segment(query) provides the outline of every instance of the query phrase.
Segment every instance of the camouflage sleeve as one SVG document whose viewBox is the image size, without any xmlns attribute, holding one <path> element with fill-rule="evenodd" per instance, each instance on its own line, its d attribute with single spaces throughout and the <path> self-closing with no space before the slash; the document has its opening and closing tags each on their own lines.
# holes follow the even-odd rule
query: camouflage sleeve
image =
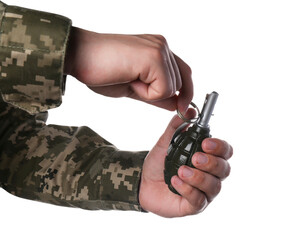
<svg viewBox="0 0 296 240">
<path fill-rule="evenodd" d="M 142 211 L 138 199 L 138 190 L 143 161 L 148 152 L 125 152 L 119 150 L 87 127 L 71 127 L 52 125 L 46 125 L 47 112 L 31 115 L 22 110 L 0 101 L 0 186 L 10 193 L 20 197 L 65 206 L 79 207 L 85 209 L 105 209 L 133 210 Z"/>
<path fill-rule="evenodd" d="M 60 105 L 64 87 L 63 66 L 66 46 L 71 26 L 71 21 L 64 17 L 58 15 L 12 6 L 6 5 L 0 1 L 0 92 L 4 101 L 32 113 L 42 112 Z"/>
</svg>

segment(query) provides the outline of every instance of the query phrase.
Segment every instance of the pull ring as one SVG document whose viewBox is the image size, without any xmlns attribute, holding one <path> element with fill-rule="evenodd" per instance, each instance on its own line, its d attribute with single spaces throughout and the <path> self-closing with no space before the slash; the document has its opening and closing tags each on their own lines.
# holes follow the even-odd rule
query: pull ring
<svg viewBox="0 0 296 240">
<path fill-rule="evenodd" d="M 184 115 L 178 110 L 180 109 L 177 109 L 177 113 L 180 118 L 185 122 L 189 123 L 193 123 L 197 122 L 200 117 L 200 111 L 198 107 L 192 102 L 189 104 L 195 109 L 196 109 L 198 114 L 196 118 L 189 119 L 184 117 Z"/>
</svg>

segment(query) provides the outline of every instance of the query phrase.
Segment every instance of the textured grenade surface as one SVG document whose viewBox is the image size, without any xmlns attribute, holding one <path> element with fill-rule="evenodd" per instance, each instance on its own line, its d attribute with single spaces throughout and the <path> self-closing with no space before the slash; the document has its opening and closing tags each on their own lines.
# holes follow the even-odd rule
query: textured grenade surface
<svg viewBox="0 0 296 240">
<path fill-rule="evenodd" d="M 193 154 L 197 152 L 202 152 L 201 144 L 204 139 L 210 137 L 210 128 L 200 128 L 197 124 L 193 124 L 187 131 L 182 132 L 173 138 L 168 149 L 167 155 L 165 161 L 165 168 L 164 173 L 165 181 L 171 191 L 177 194 L 179 193 L 173 188 L 171 184 L 171 180 L 172 176 L 177 175 L 178 170 L 180 166 L 185 165 L 190 166 L 188 167 L 193 167 L 191 160 Z"/>
</svg>

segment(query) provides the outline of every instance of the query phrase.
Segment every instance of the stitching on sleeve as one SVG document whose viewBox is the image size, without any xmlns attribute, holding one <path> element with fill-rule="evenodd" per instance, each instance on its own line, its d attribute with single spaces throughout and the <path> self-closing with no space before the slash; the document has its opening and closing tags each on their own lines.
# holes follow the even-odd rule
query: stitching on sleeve
<svg viewBox="0 0 296 240">
<path fill-rule="evenodd" d="M 38 51 L 46 53 L 64 53 L 64 50 L 55 50 L 53 51 L 45 49 L 33 49 L 20 47 L 16 46 L 8 45 L 9 46 L 0 45 L 1 49 L 2 48 L 17 49 L 25 51 L 26 50 L 34 51 Z"/>
</svg>

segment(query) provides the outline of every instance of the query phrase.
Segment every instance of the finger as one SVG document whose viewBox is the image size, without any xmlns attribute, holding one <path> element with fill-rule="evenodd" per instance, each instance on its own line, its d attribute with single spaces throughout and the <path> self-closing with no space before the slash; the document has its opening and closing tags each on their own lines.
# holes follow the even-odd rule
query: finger
<svg viewBox="0 0 296 240">
<path fill-rule="evenodd" d="M 161 49 L 165 50 L 167 57 L 165 60 L 166 60 L 170 73 L 173 89 L 173 93 L 174 93 L 180 89 L 182 85 L 180 72 L 174 56 L 170 49 L 169 48 L 168 43 L 165 37 L 161 35 L 148 35 L 147 37 L 154 41 L 156 41 L 161 47 Z"/>
<path fill-rule="evenodd" d="M 181 59 L 176 55 L 174 53 L 174 57 L 178 66 L 178 70 L 179 69 L 182 81 L 182 86 L 179 92 L 178 103 L 178 108 L 182 113 L 186 112 L 187 109 L 189 105 L 192 100 L 193 96 L 193 83 L 191 75 L 191 70 L 189 66 Z"/>
<path fill-rule="evenodd" d="M 232 146 L 225 141 L 219 139 L 213 138 L 206 138 L 202 143 L 202 148 L 204 151 L 205 152 L 216 156 L 224 158 L 226 160 L 227 160 L 232 157 L 233 153 L 233 149 Z"/>
<path fill-rule="evenodd" d="M 170 51 L 166 39 L 161 35 L 145 35 L 142 37 L 150 42 L 151 46 L 148 57 L 149 73 L 140 74 L 139 79 L 146 84 L 146 95 L 145 92 L 145 85 L 136 82 L 132 84 L 132 88 L 133 86 L 136 93 L 140 88 L 139 94 L 146 100 L 159 100 L 171 97 L 175 94 L 176 90 L 176 77 L 173 65 L 170 58 L 169 53 Z"/>
<path fill-rule="evenodd" d="M 173 53 L 168 49 L 169 53 L 169 55 L 173 69 L 175 77 L 175 87 L 176 91 L 179 91 L 181 89 L 182 85 L 182 81 L 181 76 L 178 65 L 176 61 Z"/>
<path fill-rule="evenodd" d="M 158 141 L 156 145 L 159 147 L 163 148 L 167 148 L 170 142 L 172 137 L 177 129 L 184 121 L 177 115 L 175 115 L 170 122 L 165 131 Z M 194 117 L 196 113 L 195 110 L 190 108 L 187 112 L 185 116 L 189 118 L 193 118 Z"/>
<path fill-rule="evenodd" d="M 177 176 L 173 176 L 171 180 L 172 185 L 175 189 L 183 198 L 187 200 L 190 205 L 190 207 L 188 207 L 186 215 L 187 214 L 195 214 L 200 212 L 204 210 L 208 204 L 208 202 L 207 198 L 203 192 L 198 189 L 193 187 L 185 182 Z"/>
<path fill-rule="evenodd" d="M 157 65 L 151 74 L 147 78 L 142 76 L 144 75 L 140 73 L 139 80 L 131 81 L 130 86 L 136 95 L 138 95 L 139 99 L 143 100 L 144 101 L 155 101 L 165 99 L 173 95 L 174 90 L 172 85 L 170 81 L 171 78 L 169 70 L 165 65 L 164 63 Z"/>
<path fill-rule="evenodd" d="M 211 174 L 221 179 L 222 180 L 229 176 L 231 168 L 229 163 L 224 159 L 213 155 L 197 152 L 192 157 L 192 163 L 194 167 L 198 169 Z"/>
<path fill-rule="evenodd" d="M 168 79 L 164 82 L 168 82 L 171 85 L 172 89 L 172 90 L 171 94 L 175 94 L 176 90 L 176 77 L 175 71 L 172 60 L 170 55 L 170 51 L 168 47 L 166 40 L 164 44 L 163 51 L 165 52 L 166 56 L 164 58 L 165 64 L 166 62 L 167 71 L 169 74 L 169 79 Z M 160 71 L 163 71 L 163 69 L 160 69 Z M 171 96 L 170 94 L 169 98 Z"/>
<path fill-rule="evenodd" d="M 221 182 L 219 179 L 212 175 L 202 171 L 201 171 L 184 165 L 179 168 L 178 172 L 178 176 L 185 182 L 194 188 L 196 188 L 205 193 L 209 202 L 211 202 L 217 195 L 220 192 L 221 188 Z"/>
<path fill-rule="evenodd" d="M 166 42 L 165 47 L 165 48 L 167 56 L 166 58 L 166 62 L 169 69 L 170 75 L 170 79 L 172 86 L 173 90 L 172 94 L 175 94 L 177 90 L 177 84 L 176 84 L 178 76 L 180 78 L 177 74 L 179 73 L 177 72 L 176 71 L 174 62 L 175 60 L 171 56 L 169 48 Z"/>
<path fill-rule="evenodd" d="M 181 88 L 182 84 L 181 76 L 178 65 L 172 52 L 169 48 L 166 38 L 161 35 L 153 35 L 153 39 L 154 38 L 158 40 L 158 44 L 160 44 L 160 46 L 165 46 L 162 48 L 166 50 L 167 58 L 166 58 L 170 72 L 172 74 L 170 74 L 172 82 L 172 84 L 174 88 L 174 94 Z"/>
</svg>

